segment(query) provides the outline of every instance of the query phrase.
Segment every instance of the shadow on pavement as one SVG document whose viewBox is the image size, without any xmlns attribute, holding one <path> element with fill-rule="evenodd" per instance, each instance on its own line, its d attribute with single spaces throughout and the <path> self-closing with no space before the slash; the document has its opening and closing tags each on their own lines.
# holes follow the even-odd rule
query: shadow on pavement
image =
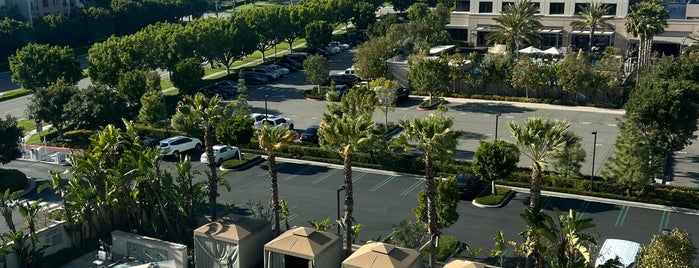
<svg viewBox="0 0 699 268">
<path fill-rule="evenodd" d="M 480 113 L 498 114 L 513 113 L 520 113 L 531 112 L 535 110 L 529 108 L 523 107 L 519 107 L 508 104 L 502 103 L 465 103 L 454 106 L 450 108 L 457 111 L 465 112 Z"/>
</svg>

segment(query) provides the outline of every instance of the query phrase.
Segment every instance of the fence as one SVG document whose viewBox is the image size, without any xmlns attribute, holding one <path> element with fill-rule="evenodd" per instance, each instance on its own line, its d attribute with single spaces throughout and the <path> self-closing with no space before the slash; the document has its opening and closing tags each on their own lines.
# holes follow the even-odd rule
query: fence
<svg viewBox="0 0 699 268">
<path fill-rule="evenodd" d="M 21 144 L 22 151 L 22 155 L 21 159 L 49 163 L 64 165 L 70 165 L 69 161 L 70 156 L 76 153 L 83 153 L 83 149 L 75 149 L 64 147 L 47 146 L 43 145 Z"/>
</svg>

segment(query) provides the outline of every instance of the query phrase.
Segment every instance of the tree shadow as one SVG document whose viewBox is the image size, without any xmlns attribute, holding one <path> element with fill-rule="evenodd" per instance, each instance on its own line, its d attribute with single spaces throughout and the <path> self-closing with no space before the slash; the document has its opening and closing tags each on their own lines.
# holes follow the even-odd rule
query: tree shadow
<svg viewBox="0 0 699 268">
<path fill-rule="evenodd" d="M 480 133 L 468 132 L 465 133 L 459 137 L 459 140 L 484 140 L 488 138 L 488 136 Z"/>
<path fill-rule="evenodd" d="M 494 114 L 520 113 L 531 112 L 535 110 L 529 108 L 523 107 L 514 106 L 509 104 L 503 103 L 463 103 L 451 107 L 452 110 L 463 112 Z"/>
</svg>

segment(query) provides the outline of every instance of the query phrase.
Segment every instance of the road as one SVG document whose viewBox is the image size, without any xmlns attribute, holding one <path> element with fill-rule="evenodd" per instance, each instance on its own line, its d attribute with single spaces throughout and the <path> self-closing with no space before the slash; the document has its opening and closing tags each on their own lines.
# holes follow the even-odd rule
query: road
<svg viewBox="0 0 699 268">
<path fill-rule="evenodd" d="M 599 243 L 608 238 L 620 238 L 648 244 L 652 235 L 660 233 L 663 229 L 677 227 L 695 234 L 692 238 L 695 244 L 699 243 L 698 213 L 692 214 L 657 206 L 645 206 L 627 202 L 613 202 L 566 196 L 557 196 L 544 192 L 541 203 L 544 210 L 553 216 L 555 208 L 564 212 L 571 208 L 581 212 L 581 217 L 592 218 L 596 226 L 588 231 L 599 234 Z M 392 226 L 403 220 L 414 220 L 414 215 L 411 210 L 416 206 L 417 193 L 425 187 L 421 176 L 398 174 L 382 171 L 354 168 L 353 173 L 355 208 L 355 219 L 364 226 L 357 239 L 358 243 L 392 233 Z M 337 212 L 336 188 L 344 181 L 341 166 L 318 163 L 300 163 L 279 159 L 279 174 L 278 178 L 280 195 L 290 206 L 289 225 L 294 226 L 310 226 L 308 222 L 313 219 L 321 220 L 327 217 L 335 219 Z M 458 204 L 459 221 L 442 231 L 447 235 L 453 235 L 474 248 L 483 248 L 483 253 L 479 257 L 484 258 L 493 247 L 493 239 L 499 231 L 503 231 L 507 240 L 522 241 L 518 235 L 526 226 L 519 216 L 528 204 L 528 195 L 526 191 L 517 193 L 504 207 L 487 209 L 474 207 L 469 200 L 463 200 Z M 269 196 L 269 180 L 265 162 L 244 170 L 229 172 L 223 176 L 232 187 L 231 192 L 222 192 L 217 202 L 234 204 L 239 208 L 247 209 L 249 202 L 267 204 Z M 64 166 L 50 166 L 46 164 L 20 161 L 13 161 L 6 167 L 19 169 L 36 178 L 40 184 L 47 182 L 48 176 L 45 170 L 50 169 L 65 170 Z M 54 202 L 58 201 L 51 193 L 43 192 L 40 197 Z M 204 164 L 196 162 L 192 166 L 203 174 L 206 168 Z M 171 161 L 163 165 L 166 170 L 175 171 Z M 33 200 L 38 197 L 34 191 L 24 197 Z M 197 175 L 196 179 L 204 180 L 204 175 Z M 511 250 L 507 255 L 512 256 Z"/>
</svg>

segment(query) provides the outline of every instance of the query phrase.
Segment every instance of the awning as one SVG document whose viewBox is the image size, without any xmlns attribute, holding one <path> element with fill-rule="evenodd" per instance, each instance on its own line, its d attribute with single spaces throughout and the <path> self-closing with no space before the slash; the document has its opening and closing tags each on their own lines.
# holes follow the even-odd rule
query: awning
<svg viewBox="0 0 699 268">
<path fill-rule="evenodd" d="M 476 28 L 475 27 L 474 31 L 483 32 L 497 32 L 498 30 L 492 27 L 488 26 L 480 26 Z"/>
<path fill-rule="evenodd" d="M 562 32 L 562 30 L 560 29 L 537 29 L 536 31 L 537 33 L 546 34 L 557 34 Z"/>
<path fill-rule="evenodd" d="M 575 30 L 570 32 L 571 34 L 580 35 L 589 35 L 591 31 L 587 30 L 582 31 L 580 30 Z M 595 31 L 595 35 L 602 35 L 609 36 L 614 35 L 614 32 L 612 31 Z"/>
<path fill-rule="evenodd" d="M 461 25 L 447 24 L 446 26 L 445 24 L 445 29 L 468 29 L 468 25 Z"/>
<path fill-rule="evenodd" d="M 687 45 L 692 41 L 685 37 L 681 37 L 661 36 L 654 36 L 653 39 L 654 42 L 663 43 L 670 43 L 683 45 Z"/>
</svg>

